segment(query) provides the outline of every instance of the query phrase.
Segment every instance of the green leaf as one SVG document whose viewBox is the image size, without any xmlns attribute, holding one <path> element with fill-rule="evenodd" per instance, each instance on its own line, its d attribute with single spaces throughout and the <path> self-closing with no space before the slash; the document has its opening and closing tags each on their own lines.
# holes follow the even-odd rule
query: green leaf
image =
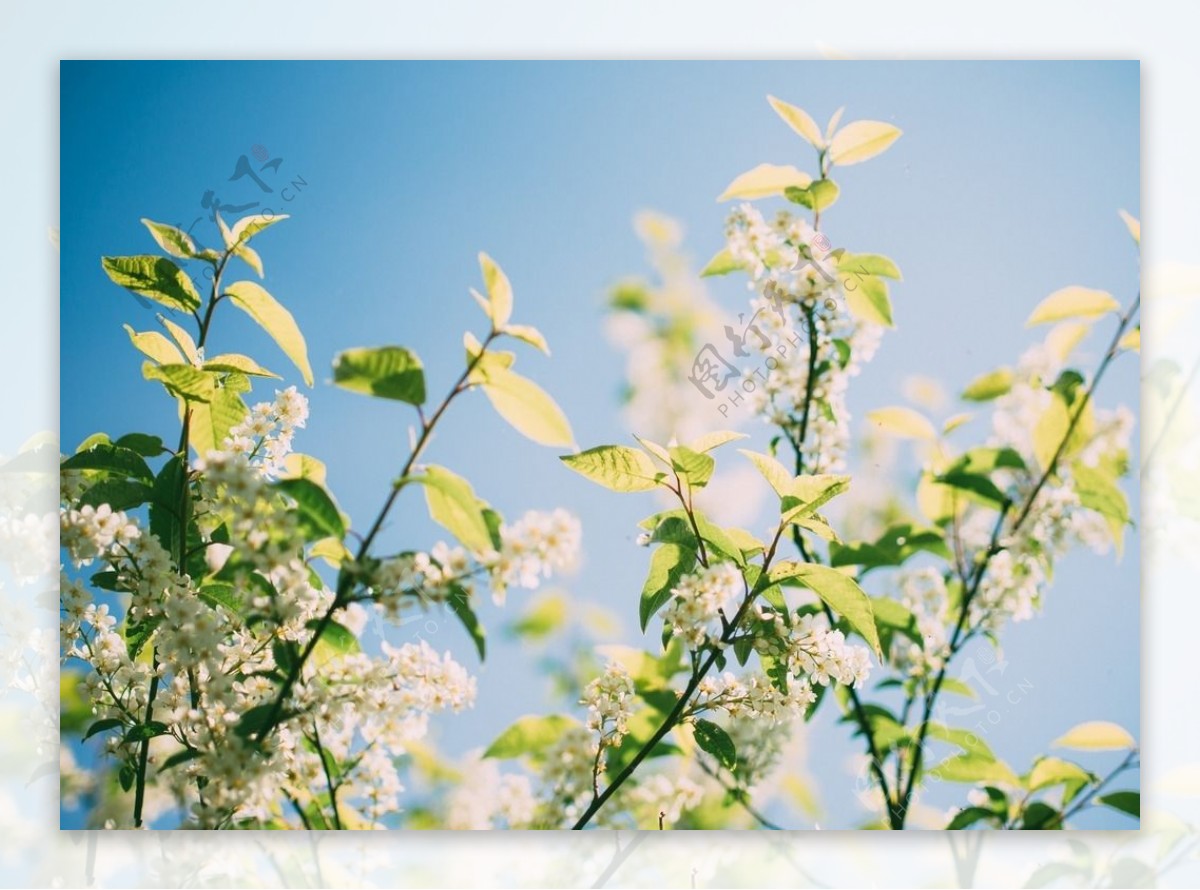
<svg viewBox="0 0 1200 890">
<path fill-rule="evenodd" d="M 141 455 L 131 449 L 110 444 L 100 443 L 69 457 L 61 463 L 61 470 L 101 470 L 121 477 L 148 480 L 154 479 L 154 475 Z"/>
<path fill-rule="evenodd" d="M 204 370 L 223 372 L 235 372 L 253 376 L 281 379 L 279 375 L 263 368 L 248 356 L 237 354 L 220 354 L 206 360 L 203 365 Z"/>
<path fill-rule="evenodd" d="M 537 328 L 527 325 L 518 325 L 508 324 L 503 327 L 501 332 L 524 342 L 536 348 L 545 354 L 550 356 L 550 350 L 546 339 Z"/>
<path fill-rule="evenodd" d="M 93 736 L 106 731 L 123 726 L 122 720 L 115 718 L 103 718 L 92 723 L 83 735 L 82 740 L 86 741 Z"/>
<path fill-rule="evenodd" d="M 319 669 L 342 656 L 359 652 L 361 648 L 358 639 L 349 629 L 335 621 L 331 621 L 326 624 L 314 649 L 312 655 L 315 666 Z M 310 629 L 314 629 L 319 622 L 318 618 L 314 619 L 307 624 Z"/>
<path fill-rule="evenodd" d="M 979 759 L 989 761 L 995 761 L 996 757 L 980 735 L 965 729 L 947 727 L 940 723 L 930 722 L 927 728 L 927 736 L 954 744 L 961 748 L 967 753 Z"/>
<path fill-rule="evenodd" d="M 215 388 L 208 403 L 193 403 L 189 432 L 189 444 L 198 455 L 206 455 L 209 451 L 221 449 L 233 428 L 241 423 L 249 411 L 240 395 L 229 386 Z"/>
<path fill-rule="evenodd" d="M 842 546 L 830 547 L 831 564 L 835 567 L 854 565 L 864 566 L 864 570 L 901 565 L 918 552 L 929 552 L 949 561 L 954 556 L 945 542 L 945 535 L 937 528 L 924 528 L 905 523 L 890 527 L 874 542 L 855 542 Z"/>
<path fill-rule="evenodd" d="M 1125 813 L 1135 818 L 1140 818 L 1140 793 L 1135 791 L 1119 791 L 1096 797 L 1096 803 Z"/>
<path fill-rule="evenodd" d="M 1104 291 L 1075 286 L 1069 286 L 1056 291 L 1044 299 L 1033 311 L 1026 322 L 1026 327 L 1076 318 L 1093 320 L 1111 312 L 1120 311 L 1120 305 L 1112 295 Z"/>
<path fill-rule="evenodd" d="M 214 390 L 214 378 L 212 374 L 196 368 L 189 364 L 157 365 L 146 361 L 141 368 L 144 379 L 162 382 L 171 395 L 182 398 L 190 402 L 208 402 L 212 397 Z"/>
<path fill-rule="evenodd" d="M 150 531 L 171 554 L 178 554 L 182 546 L 182 524 L 178 518 L 180 491 L 185 479 L 180 457 L 172 457 L 161 468 L 153 483 L 153 498 L 149 508 Z"/>
<path fill-rule="evenodd" d="M 649 457 L 641 450 L 619 445 L 595 447 L 577 454 L 561 456 L 560 460 L 571 469 L 588 479 L 614 491 L 621 492 L 635 492 L 651 490 L 656 487 L 663 474 L 657 470 Z"/>
<path fill-rule="evenodd" d="M 517 636 L 528 639 L 543 639 L 564 626 L 569 614 L 566 599 L 562 594 L 554 593 L 542 597 L 517 620 L 510 627 L 511 632 Z"/>
<path fill-rule="evenodd" d="M 481 384 L 486 396 L 500 415 L 519 432 L 534 441 L 547 446 L 572 447 L 574 440 L 570 425 L 560 408 L 548 394 L 532 381 L 509 370 L 498 367 L 489 367 Z"/>
<path fill-rule="evenodd" d="M 147 483 L 117 478 L 106 478 L 88 488 L 79 499 L 80 506 L 89 506 L 97 507 L 106 503 L 115 511 L 125 511 L 138 507 L 150 500 L 152 493 L 151 487 Z"/>
<path fill-rule="evenodd" d="M 313 374 L 308 360 L 305 340 L 291 313 L 280 304 L 261 286 L 251 281 L 238 281 L 225 288 L 225 294 L 267 332 L 300 371 L 307 385 L 313 386 Z"/>
<path fill-rule="evenodd" d="M 773 582 L 796 580 L 815 592 L 819 598 L 835 612 L 842 616 L 869 644 L 878 657 L 882 659 L 882 652 L 871 599 L 852 578 L 832 568 L 816 564 L 786 561 L 777 564 L 771 569 L 770 576 Z"/>
<path fill-rule="evenodd" d="M 186 749 L 177 752 L 166 758 L 156 772 L 160 773 L 193 760 L 202 756 L 203 752 L 198 749 Z"/>
<path fill-rule="evenodd" d="M 709 277 L 725 275 L 743 269 L 744 264 L 735 259 L 728 249 L 722 249 L 709 261 L 700 273 L 700 277 Z"/>
<path fill-rule="evenodd" d="M 723 728 L 713 722 L 699 718 L 694 721 L 694 738 L 701 749 L 715 758 L 721 766 L 731 771 L 737 766 L 737 754 L 736 747 L 733 741 Z"/>
<path fill-rule="evenodd" d="M 528 715 L 520 718 L 510 726 L 488 747 L 483 756 L 487 758 L 510 759 L 526 755 L 539 755 L 556 742 L 567 729 L 580 724 L 572 718 L 561 715 L 540 716 L 536 715 Z"/>
<path fill-rule="evenodd" d="M 133 786 L 136 778 L 136 772 L 130 764 L 127 763 L 122 765 L 118 772 L 118 781 L 123 791 L 129 792 Z"/>
<path fill-rule="evenodd" d="M 191 312 L 200 306 L 201 300 L 194 284 L 189 276 L 171 260 L 151 255 L 121 257 L 102 257 L 102 266 L 107 275 L 117 284 L 138 295 L 154 301 L 176 311 Z"/>
<path fill-rule="evenodd" d="M 861 320 L 890 328 L 894 326 L 891 302 L 887 285 L 881 278 L 871 276 L 858 279 L 854 287 L 845 286 L 847 306 L 852 315 Z"/>
<path fill-rule="evenodd" d="M 804 188 L 793 186 L 786 188 L 784 194 L 787 199 L 819 213 L 833 205 L 839 197 L 840 189 L 833 180 L 825 179 L 820 179 L 814 181 Z"/>
<path fill-rule="evenodd" d="M 308 532 L 310 541 L 331 536 L 339 540 L 345 537 L 346 531 L 341 515 L 329 494 L 319 485 L 307 478 L 280 479 L 272 484 L 273 488 L 283 493 L 296 502 L 301 526 Z"/>
<path fill-rule="evenodd" d="M 144 457 L 156 457 L 167 451 L 161 437 L 136 432 L 123 435 L 113 443 L 117 447 L 129 449 Z"/>
<path fill-rule="evenodd" d="M 466 479 L 441 466 L 429 465 L 422 475 L 409 478 L 424 485 L 427 505 L 432 519 L 443 527 L 474 553 L 481 553 L 493 549 L 493 542 L 483 511 L 483 505 Z"/>
<path fill-rule="evenodd" d="M 133 726 L 129 729 L 124 738 L 124 742 L 139 742 L 148 740 L 168 733 L 168 727 L 164 723 L 156 721 L 150 721 L 150 722 Z"/>
<path fill-rule="evenodd" d="M 451 588 L 446 599 L 447 608 L 458 618 L 474 644 L 481 661 L 486 659 L 486 631 L 471 607 L 469 592 L 459 585 L 455 584 Z"/>
<path fill-rule="evenodd" d="M 872 597 L 872 606 L 876 624 L 882 639 L 889 633 L 899 632 L 919 645 L 923 642 L 923 637 L 918 628 L 916 617 L 911 611 L 896 600 L 886 597 Z M 947 682 L 952 678 L 946 678 L 943 682 L 943 690 Z"/>
<path fill-rule="evenodd" d="M 1000 368 L 977 377 L 963 391 L 962 396 L 966 401 L 983 402 L 992 400 L 1009 392 L 1013 386 L 1014 376 L 1012 370 L 1008 368 Z"/>
<path fill-rule="evenodd" d="M 935 482 L 967 493 L 974 500 L 982 501 L 985 505 L 994 506 L 1001 506 L 1009 501 L 1008 497 L 985 475 L 956 471 L 952 471 L 943 475 L 935 477 Z"/>
<path fill-rule="evenodd" d="M 828 148 L 828 158 L 834 164 L 844 166 L 859 163 L 876 156 L 884 151 L 902 135 L 902 130 L 892 125 L 877 121 L 864 120 L 850 123 L 833 135 Z"/>
<path fill-rule="evenodd" d="M 776 165 L 764 163 L 736 177 L 716 200 L 723 201 L 737 198 L 749 200 L 781 194 L 789 187 L 805 188 L 812 182 L 811 176 L 790 165 Z"/>
<path fill-rule="evenodd" d="M 220 607 L 226 609 L 232 616 L 237 617 L 241 616 L 245 609 L 246 603 L 233 584 L 221 581 L 205 581 L 199 589 L 198 594 L 200 598 L 215 608 Z"/>
<path fill-rule="evenodd" d="M 347 390 L 417 405 L 423 404 L 426 397 L 425 382 L 422 363 L 414 353 L 402 347 L 387 346 L 375 348 L 356 348 L 341 352 L 334 359 L 334 383 Z"/>
<path fill-rule="evenodd" d="M 1054 747 L 1060 747 L 1078 750 L 1124 750 L 1136 748 L 1136 742 L 1126 730 L 1114 723 L 1103 721 L 1091 721 L 1079 724 L 1052 743 Z"/>
<path fill-rule="evenodd" d="M 191 237 L 185 232 L 173 226 L 144 218 L 140 221 L 146 226 L 152 236 L 162 249 L 173 256 L 184 259 L 196 258 L 197 254 L 197 249 Z"/>
<path fill-rule="evenodd" d="M 790 482 L 787 495 L 782 498 L 781 504 L 782 512 L 781 521 L 787 523 L 796 522 L 814 515 L 817 510 L 835 497 L 848 490 L 851 480 L 850 476 L 831 474 L 816 474 L 796 477 Z"/>
<path fill-rule="evenodd" d="M 1027 806 L 1022 816 L 1022 822 L 1021 826 L 1023 830 L 1040 830 L 1047 827 L 1056 828 L 1062 828 L 1062 820 L 1058 811 L 1044 802 L 1036 801 Z"/>
<path fill-rule="evenodd" d="M 703 488 L 711 478 L 715 468 L 715 461 L 710 455 L 698 453 L 684 446 L 676 446 L 669 449 L 673 468 L 680 477 L 692 488 Z"/>
<path fill-rule="evenodd" d="M 486 253 L 480 252 L 478 257 L 489 303 L 489 315 L 495 329 L 500 330 L 508 324 L 513 308 L 513 295 L 510 281 L 498 264 Z"/>
<path fill-rule="evenodd" d="M 840 270 L 853 273 L 857 276 L 875 276 L 901 280 L 902 274 L 894 262 L 886 256 L 875 254 L 854 254 L 842 252 L 838 257 L 838 266 Z"/>
<path fill-rule="evenodd" d="M 948 830 L 963 830 L 980 821 L 997 819 L 997 815 L 992 810 L 981 807 L 969 807 L 957 812 L 945 829 Z"/>
<path fill-rule="evenodd" d="M 1131 521 L 1129 504 L 1125 494 L 1108 474 L 1077 461 L 1072 467 L 1074 487 L 1082 505 L 1099 513 L 1108 521 L 1110 533 L 1115 543 L 1119 548 L 1122 542 L 1124 529 Z"/>
<path fill-rule="evenodd" d="M 677 587 L 683 577 L 694 569 L 697 554 L 693 548 L 675 543 L 664 543 L 656 548 L 652 557 L 648 576 L 642 590 L 639 607 L 640 630 L 645 631 L 650 620 L 672 597 L 672 590 Z"/>
</svg>

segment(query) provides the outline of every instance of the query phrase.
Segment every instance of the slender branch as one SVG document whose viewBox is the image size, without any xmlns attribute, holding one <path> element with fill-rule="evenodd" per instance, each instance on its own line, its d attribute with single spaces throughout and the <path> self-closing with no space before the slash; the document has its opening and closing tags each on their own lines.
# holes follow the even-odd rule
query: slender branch
<svg viewBox="0 0 1200 890">
<path fill-rule="evenodd" d="M 320 740 L 318 727 L 314 719 L 313 724 L 313 742 L 320 760 L 329 793 L 334 825 L 336 830 L 342 830 L 342 826 L 337 798 L 337 785 L 334 781 L 330 769 L 325 750 Z"/>
<path fill-rule="evenodd" d="M 181 574 L 185 571 L 187 556 L 187 530 L 190 520 L 189 444 L 192 413 L 191 407 L 186 400 L 177 455 L 181 463 L 180 483 L 177 497 L 178 509 L 176 520 L 180 527 L 178 551 L 175 555 L 177 568 Z M 227 249 L 215 267 L 212 289 L 203 318 L 199 320 L 197 348 L 202 349 L 207 339 L 215 308 L 220 299 L 220 283 L 224 268 L 232 254 Z M 147 735 L 141 742 L 135 776 L 135 791 L 133 811 L 134 826 L 139 829 L 142 825 L 150 739 Z M 148 690 L 145 723 L 150 723 L 159 686 L 157 648 L 153 646 L 151 655 L 154 672 Z"/>
<path fill-rule="evenodd" d="M 747 592 L 734 616 L 728 623 L 718 640 L 698 666 L 694 666 L 691 677 L 685 689 L 670 712 L 656 731 L 620 772 L 593 801 L 572 827 L 573 830 L 582 830 L 605 803 L 634 772 L 665 736 L 679 724 L 700 684 L 736 632 L 751 604 L 766 586 L 763 581 L 769 581 L 769 568 L 784 528 L 782 522 L 765 557 L 758 582 L 751 589 L 747 584 Z"/>
<path fill-rule="evenodd" d="M 921 769 L 924 745 L 928 732 L 930 719 L 952 659 L 959 650 L 968 619 L 970 606 L 981 585 L 992 557 L 1002 549 L 999 545 L 1003 524 L 1012 505 L 1007 502 L 1000 511 L 989 545 L 978 560 L 970 586 L 965 588 L 955 628 L 947 648 L 947 655 L 925 700 L 922 718 L 903 795 L 896 803 L 897 814 L 902 828 L 911 802 L 917 777 Z M 1081 418 L 1112 361 L 1118 353 L 1120 341 L 1140 306 L 1140 292 L 1121 317 L 1116 330 L 1094 376 L 1069 421 L 1067 429 L 1046 468 L 1033 487 L 1009 529 L 1009 534 L 1015 533 L 1029 517 L 1039 494 L 1049 479 L 1055 474 Z"/>
<path fill-rule="evenodd" d="M 706 762 L 704 758 L 698 757 L 697 762 L 703 772 L 719 784 L 724 791 L 733 796 L 735 800 L 746 812 L 750 816 L 765 829 L 772 830 L 786 830 L 767 818 L 752 804 L 745 790 L 728 782 L 720 775 L 719 771 Z"/>
<path fill-rule="evenodd" d="M 1116 768 L 1081 797 L 1073 803 L 1071 807 L 1059 813 L 1042 826 L 1040 830 L 1048 830 L 1053 829 L 1078 813 L 1086 806 L 1112 781 L 1127 770 L 1141 766 L 1138 760 L 1139 751 L 1133 748 Z"/>
<path fill-rule="evenodd" d="M 493 328 L 484 340 L 478 352 L 467 364 L 465 369 L 432 415 L 426 421 L 422 412 L 422 428 L 419 437 L 377 516 L 359 545 L 355 559 L 356 565 L 366 557 L 414 467 L 428 444 L 435 428 L 453 400 L 468 388 L 470 376 L 486 352 L 488 346 L 500 333 Z M 284 706 L 300 676 L 304 667 L 326 629 L 332 624 L 334 614 L 348 602 L 354 588 L 355 578 L 353 574 L 343 571 L 339 577 L 334 600 L 319 619 L 306 645 L 292 665 L 272 704 L 263 725 L 254 737 L 260 742 L 281 722 Z"/>
</svg>

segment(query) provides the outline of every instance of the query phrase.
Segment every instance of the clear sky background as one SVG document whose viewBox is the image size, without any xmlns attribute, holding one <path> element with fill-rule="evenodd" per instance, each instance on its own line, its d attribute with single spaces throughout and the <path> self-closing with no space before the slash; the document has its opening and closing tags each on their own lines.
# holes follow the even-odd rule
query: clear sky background
<svg viewBox="0 0 1200 890">
<path fill-rule="evenodd" d="M 516 320 L 541 327 L 555 352 L 550 360 L 525 350 L 517 365 L 556 396 L 584 447 L 628 438 L 617 400 L 624 358 L 602 335 L 603 293 L 615 280 L 646 265 L 629 220 L 642 207 L 679 217 L 699 263 L 720 248 L 725 210 L 713 200 L 735 175 L 765 160 L 811 168 L 811 151 L 766 106 L 768 92 L 803 106 L 820 121 L 845 104 L 847 121 L 863 117 L 894 122 L 905 134 L 884 156 L 841 172 L 842 198 L 828 216 L 834 243 L 892 256 L 906 276 L 893 290 L 898 324 L 851 392 L 856 424 L 871 407 L 900 403 L 902 379 L 917 372 L 943 381 L 952 392 L 977 373 L 1013 360 L 1035 337 L 1022 324 L 1035 302 L 1067 283 L 1104 288 L 1126 303 L 1138 288 L 1137 261 L 1115 211 L 1139 212 L 1139 80 L 1137 63 L 777 63 L 63 63 L 62 70 L 61 436 L 67 450 L 92 431 L 168 433 L 177 424 L 172 403 L 139 375 L 140 360 L 120 325 L 150 329 L 154 315 L 103 276 L 100 255 L 153 252 L 140 216 L 187 225 L 205 213 L 199 200 L 211 188 L 226 205 L 254 201 L 294 217 L 259 238 L 268 289 L 291 308 L 305 332 L 318 382 L 310 393 L 312 416 L 296 447 L 328 462 L 330 487 L 360 527 L 371 520 L 407 451 L 408 409 L 328 386 L 330 360 L 342 347 L 399 343 L 422 355 L 431 393 L 444 392 L 461 366 L 461 334 L 483 324 L 466 288 L 479 285 L 475 253 L 486 249 L 504 266 L 516 290 Z M 1078 552 L 1062 561 L 1041 616 L 1004 632 L 1006 670 L 989 674 L 982 710 L 956 719 L 967 727 L 988 719 L 986 741 L 1019 771 L 1070 725 L 1089 719 L 1111 719 L 1139 734 L 1139 563 L 1136 531 L 1121 562 Z M 603 605 L 623 619 L 623 641 L 637 642 L 636 609 L 649 554 L 633 546 L 634 524 L 655 507 L 647 496 L 617 496 L 581 480 L 497 419 L 481 395 L 457 403 L 427 457 L 468 475 L 478 492 L 511 518 L 528 508 L 568 507 L 583 519 L 585 560 L 568 587 L 573 597 Z M 537 653 L 507 642 L 494 630 L 476 711 L 439 723 L 440 738 L 454 752 L 485 745 L 515 716 L 545 709 Z M 824 827 L 850 827 L 865 814 L 844 792 L 859 745 L 824 707 L 809 732 L 806 769 L 818 776 Z M 254 326 L 232 311 L 219 316 L 214 348 L 247 352 L 299 383 L 281 354 Z M 439 536 L 414 492 L 388 528 L 390 542 L 429 545 Z M 257 144 L 282 161 L 269 196 L 245 179 L 229 183 L 236 160 Z M 1137 405 L 1137 368 L 1125 359 L 1106 381 L 1100 403 Z M 459 628 L 443 622 L 428 638 L 474 667 L 472 652 Z M 746 292 L 732 280 L 711 289 L 735 313 Z M 493 630 L 523 604 L 514 592 L 506 615 L 486 606 L 482 617 Z M 937 788 L 926 799 L 940 806 L 962 801 L 964 788 Z M 1127 827 L 1129 820 L 1096 812 L 1081 827 Z M 279 183 L 306 182 L 284 202 Z M 208 222 L 193 231 L 211 242 Z"/>
</svg>

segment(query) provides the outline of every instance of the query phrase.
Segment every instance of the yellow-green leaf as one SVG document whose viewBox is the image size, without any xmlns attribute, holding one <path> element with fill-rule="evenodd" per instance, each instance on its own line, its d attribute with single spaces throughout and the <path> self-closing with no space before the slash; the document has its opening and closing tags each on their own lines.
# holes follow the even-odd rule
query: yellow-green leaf
<svg viewBox="0 0 1200 890">
<path fill-rule="evenodd" d="M 772 107 L 788 126 L 817 149 L 824 149 L 825 141 L 820 129 L 813 119 L 803 109 L 769 95 L 768 100 Z"/>
<path fill-rule="evenodd" d="M 235 244 L 244 244 L 266 228 L 288 218 L 286 214 L 279 215 L 269 214 L 255 214 L 243 218 L 237 221 L 230 230 L 230 236 Z"/>
<path fill-rule="evenodd" d="M 102 267 L 113 282 L 136 294 L 178 311 L 190 312 L 198 308 L 201 302 L 199 294 L 190 277 L 172 261 L 162 257 L 146 255 L 118 257 L 102 257 Z"/>
<path fill-rule="evenodd" d="M 237 372 L 253 376 L 280 379 L 280 375 L 274 373 L 258 365 L 254 360 L 247 356 L 239 354 L 221 354 L 212 357 L 204 363 L 203 368 L 207 370 L 226 372 Z"/>
<path fill-rule="evenodd" d="M 195 341 L 185 329 L 164 316 L 157 315 L 159 322 L 165 327 L 188 361 L 194 364 L 198 363 L 199 354 Z"/>
<path fill-rule="evenodd" d="M 187 233 L 173 226 L 144 218 L 140 221 L 146 226 L 155 240 L 164 251 L 178 258 L 189 259 L 197 256 L 195 243 Z"/>
<path fill-rule="evenodd" d="M 938 437 L 936 430 L 931 422 L 917 411 L 903 406 L 893 406 L 873 410 L 866 415 L 868 421 L 880 430 L 896 437 L 923 440 L 934 440 Z"/>
<path fill-rule="evenodd" d="M 700 453 L 705 453 L 730 442 L 748 438 L 747 434 L 724 430 L 707 433 L 702 435 L 686 446 L 691 450 Z"/>
<path fill-rule="evenodd" d="M 1140 221 L 1124 210 L 1122 208 L 1119 213 L 1129 232 L 1136 244 L 1140 245 Z"/>
<path fill-rule="evenodd" d="M 570 447 L 575 443 L 569 422 L 553 399 L 534 382 L 503 367 L 491 366 L 486 370 L 486 376 L 481 385 L 486 395 L 499 414 L 518 431 L 534 441 L 544 445 Z"/>
<path fill-rule="evenodd" d="M 124 327 L 135 347 L 142 353 L 160 364 L 185 364 L 185 358 L 176 346 L 168 340 L 166 336 L 156 331 L 137 332 L 127 323 Z"/>
<path fill-rule="evenodd" d="M 264 288 L 252 281 L 239 281 L 226 287 L 225 293 L 237 306 L 245 311 L 265 330 L 300 371 L 306 384 L 312 386 L 313 374 L 308 360 L 306 342 L 291 313 L 273 298 Z"/>
<path fill-rule="evenodd" d="M 516 325 L 510 324 L 503 327 L 502 332 L 535 347 L 548 356 L 550 351 L 547 341 L 537 328 L 526 325 Z"/>
<path fill-rule="evenodd" d="M 374 347 L 365 347 L 346 350 L 338 354 L 333 361 L 334 383 L 343 388 L 368 395 L 400 401 L 414 405 L 424 404 L 426 393 L 423 367 L 418 357 L 407 349 L 397 346 Z"/>
<path fill-rule="evenodd" d="M 848 282 L 845 287 L 847 306 L 851 314 L 863 321 L 888 327 L 894 327 L 891 303 L 887 283 L 874 275 L 858 278 L 853 288 Z"/>
<path fill-rule="evenodd" d="M 1039 303 L 1026 321 L 1026 327 L 1074 318 L 1095 319 L 1120 309 L 1120 305 L 1112 295 L 1104 291 L 1077 286 L 1069 286 L 1054 292 Z"/>
<path fill-rule="evenodd" d="M 806 188 L 812 181 L 811 176 L 790 165 L 776 165 L 764 163 L 736 177 L 719 197 L 718 202 L 737 198 L 749 200 L 781 194 L 789 187 Z"/>
<path fill-rule="evenodd" d="M 1026 786 L 1031 792 L 1058 784 L 1079 782 L 1084 783 L 1090 782 L 1092 777 L 1089 773 L 1077 764 L 1055 757 L 1043 757 L 1034 765 L 1025 781 Z"/>
<path fill-rule="evenodd" d="M 722 249 L 712 258 L 700 273 L 701 277 L 709 277 L 728 274 L 743 268 L 743 264 L 734 258 L 728 249 Z"/>
<path fill-rule="evenodd" d="M 886 150 L 903 132 L 893 125 L 877 121 L 856 121 L 839 130 L 833 137 L 829 145 L 828 153 L 832 163 L 844 166 L 858 163 L 876 156 Z"/>
<path fill-rule="evenodd" d="M 613 445 L 595 447 L 577 454 L 561 456 L 560 460 L 577 473 L 614 491 L 623 492 L 649 491 L 657 486 L 657 477 L 662 475 L 644 452 L 627 446 Z"/>
<path fill-rule="evenodd" d="M 495 328 L 500 329 L 509 323 L 513 307 L 513 296 L 510 282 L 500 266 L 486 253 L 479 252 L 479 261 L 489 302 L 489 314 Z"/>
<path fill-rule="evenodd" d="M 778 564 L 770 570 L 771 581 L 798 580 L 811 590 L 836 613 L 840 615 L 866 640 L 878 657 L 882 657 L 880 644 L 871 599 L 852 578 L 832 568 L 817 564 L 786 561 Z"/>
<path fill-rule="evenodd" d="M 1119 341 L 1118 346 L 1123 349 L 1135 352 L 1140 352 L 1141 341 L 1140 330 L 1140 326 L 1125 334 Z"/>
<path fill-rule="evenodd" d="M 1125 750 L 1135 748 L 1136 742 L 1130 733 L 1115 723 L 1103 721 L 1092 721 L 1079 724 L 1053 742 L 1053 746 L 1078 750 Z"/>
<path fill-rule="evenodd" d="M 992 400 L 1010 391 L 1014 380 L 1014 376 L 1012 370 L 1008 368 L 1001 368 L 976 377 L 964 390 L 962 396 L 965 400 L 980 402 Z"/>
</svg>

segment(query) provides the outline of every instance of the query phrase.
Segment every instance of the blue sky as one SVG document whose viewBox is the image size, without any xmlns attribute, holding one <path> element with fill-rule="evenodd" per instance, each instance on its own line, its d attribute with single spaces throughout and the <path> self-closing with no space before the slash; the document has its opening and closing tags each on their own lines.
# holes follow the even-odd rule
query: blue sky
<svg viewBox="0 0 1200 890">
<path fill-rule="evenodd" d="M 291 308 L 305 332 L 318 382 L 310 393 L 312 418 L 296 445 L 328 462 L 330 487 L 361 526 L 372 518 L 407 449 L 405 407 L 367 399 L 328 386 L 331 356 L 349 346 L 399 343 L 422 355 L 432 393 L 444 390 L 461 366 L 461 332 L 482 327 L 466 288 L 479 284 L 475 253 L 485 249 L 503 265 L 516 290 L 516 320 L 541 327 L 555 355 L 522 354 L 517 367 L 544 384 L 564 407 L 582 446 L 627 439 L 617 400 L 624 358 L 600 335 L 605 288 L 646 264 L 629 222 L 638 209 L 655 208 L 684 222 L 687 246 L 701 262 L 719 248 L 725 208 L 713 199 L 735 175 L 763 161 L 811 167 L 810 150 L 769 110 L 768 92 L 805 107 L 820 121 L 845 104 L 847 117 L 893 121 L 905 134 L 889 153 L 839 174 L 843 192 L 826 225 L 836 243 L 893 256 L 906 276 L 893 290 L 898 324 L 851 394 L 853 414 L 901 401 L 901 380 L 915 372 L 943 380 L 952 392 L 977 373 L 1013 360 L 1033 339 L 1022 323 L 1037 300 L 1067 283 L 1104 288 L 1126 303 L 1138 287 L 1138 265 L 1115 211 L 1139 212 L 1139 71 L 1137 63 L 66 63 L 62 66 L 61 432 L 67 449 L 91 432 L 170 431 L 174 407 L 138 374 L 140 361 L 120 325 L 151 328 L 153 314 L 110 283 L 99 268 L 100 255 L 151 252 L 141 216 L 189 226 L 207 189 L 229 205 L 252 201 L 293 217 L 260 238 L 268 289 Z M 1121 562 L 1078 554 L 1062 561 L 1042 616 L 1005 632 L 1006 671 L 989 675 L 997 693 L 964 726 L 1000 711 L 986 741 L 1020 770 L 1066 728 L 1086 719 L 1111 719 L 1137 731 L 1139 720 L 1139 563 L 1136 531 Z M 456 404 L 428 457 L 469 475 L 478 492 L 510 516 L 529 508 L 569 507 L 584 521 L 585 562 L 568 586 L 572 596 L 601 604 L 622 617 L 626 642 L 637 641 L 636 605 L 648 554 L 632 546 L 635 522 L 654 508 L 649 498 L 608 494 L 561 468 L 554 453 L 519 438 L 477 394 Z M 455 751 L 485 745 L 515 716 L 542 708 L 538 658 L 493 634 L 493 654 L 480 671 L 480 703 L 474 712 L 441 724 L 442 738 Z M 862 815 L 844 796 L 847 753 L 860 747 L 823 709 L 808 740 L 808 766 L 820 780 L 826 827 L 849 827 Z M 288 364 L 259 330 L 228 312 L 216 328 L 217 349 L 249 352 L 280 373 Z M 246 179 L 230 182 L 236 160 L 257 145 L 281 161 L 268 196 Z M 415 497 L 387 528 L 390 542 L 432 543 L 437 534 Z M 1107 380 L 1101 402 L 1137 404 L 1137 368 L 1126 359 Z M 472 663 L 462 632 L 443 623 L 429 639 Z M 712 294 L 734 312 L 744 293 L 740 283 L 720 282 Z M 1128 822 L 1096 815 L 1080 825 L 1123 828 Z M 961 788 L 929 797 L 942 805 L 961 800 Z M 483 618 L 494 627 L 506 617 L 487 608 Z M 278 184 L 299 181 L 288 202 Z"/>
</svg>

